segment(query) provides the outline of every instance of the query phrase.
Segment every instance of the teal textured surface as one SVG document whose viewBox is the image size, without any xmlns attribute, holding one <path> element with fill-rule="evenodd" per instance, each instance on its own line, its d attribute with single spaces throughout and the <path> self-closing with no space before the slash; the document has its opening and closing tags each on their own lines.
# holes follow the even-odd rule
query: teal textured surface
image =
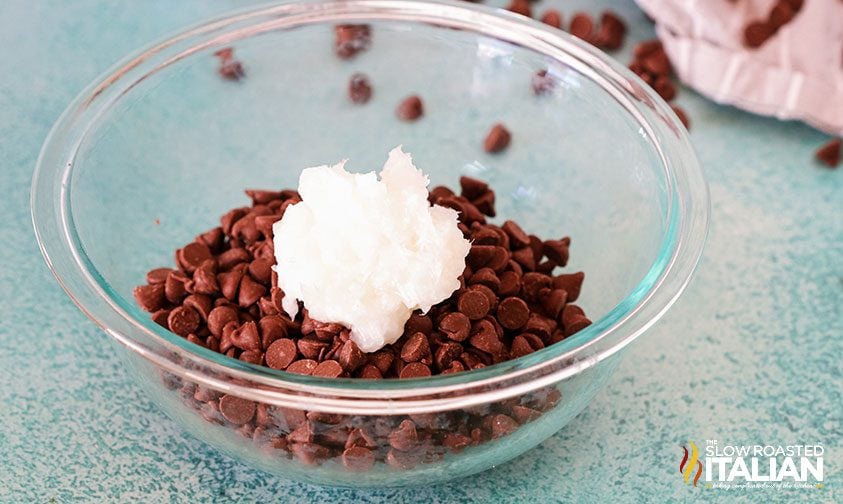
<svg viewBox="0 0 843 504">
<path fill-rule="evenodd" d="M 619 502 L 718 500 L 835 502 L 843 498 L 843 300 L 843 171 L 823 169 L 813 162 L 813 152 L 827 137 L 805 126 L 756 117 L 714 104 L 683 88 L 678 99 L 693 121 L 692 137 L 711 184 L 713 214 L 710 239 L 698 275 L 674 309 L 630 349 L 609 384 L 575 421 L 542 445 L 510 463 L 465 480 L 423 488 L 356 491 L 291 483 L 248 468 L 190 438 L 153 405 L 125 374 L 104 334 L 71 303 L 42 262 L 29 221 L 29 183 L 38 150 L 53 122 L 76 93 L 112 63 L 134 49 L 186 25 L 245 4 L 234 0 L 115 2 L 84 0 L 74 2 L 9 0 L 0 4 L 0 37 L 4 72 L 0 80 L 0 174 L 2 229 L 0 297 L 0 502 L 84 502 L 89 501 L 190 502 L 343 501 L 368 502 Z M 707 438 L 735 444 L 822 443 L 825 449 L 825 487 L 793 490 L 718 490 L 685 486 L 677 469 L 687 440 L 702 444 Z M 596 13 L 610 5 L 630 22 L 631 35 L 617 58 L 627 62 L 632 42 L 652 36 L 652 28 L 631 0 L 544 0 L 534 6 L 538 14 L 550 5 L 561 9 L 567 18 L 578 9 Z"/>
</svg>

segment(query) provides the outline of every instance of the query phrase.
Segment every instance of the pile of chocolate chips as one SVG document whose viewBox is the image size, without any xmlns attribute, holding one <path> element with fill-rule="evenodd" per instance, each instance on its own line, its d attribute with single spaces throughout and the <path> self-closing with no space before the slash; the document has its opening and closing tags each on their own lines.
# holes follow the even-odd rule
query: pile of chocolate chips
<svg viewBox="0 0 843 504">
<path fill-rule="evenodd" d="M 360 351 L 344 326 L 312 320 L 303 308 L 295 319 L 287 316 L 280 305 L 283 296 L 272 268 L 274 261 L 272 226 L 289 206 L 301 200 L 296 191 L 247 191 L 253 205 L 228 211 L 217 226 L 175 252 L 176 268 L 157 268 L 147 273 L 146 283 L 133 290 L 136 301 L 159 324 L 194 343 L 243 361 L 293 373 L 331 378 L 350 377 L 363 379 L 414 378 L 461 372 L 517 358 L 555 343 L 591 324 L 575 302 L 583 280 L 583 273 L 552 274 L 555 268 L 567 265 L 570 239 L 542 240 L 509 221 L 500 226 L 489 224 L 485 218 L 495 216 L 495 195 L 484 182 L 463 176 L 459 196 L 446 187 L 436 187 L 429 192 L 430 201 L 459 211 L 459 228 L 472 243 L 459 290 L 425 314 L 415 312 L 406 324 L 404 334 L 397 342 L 369 355 Z M 496 403 L 441 413 L 385 416 L 342 415 L 273 406 L 208 389 L 165 372 L 161 374 L 165 386 L 177 392 L 183 403 L 208 422 L 226 427 L 251 440 L 267 454 L 313 466 L 331 461 L 351 472 L 369 471 L 377 461 L 402 471 L 440 460 L 443 456 L 505 436 L 555 407 L 560 399 L 560 392 L 551 386 Z"/>
<path fill-rule="evenodd" d="M 403 336 L 397 342 L 371 354 L 364 354 L 349 337 L 349 330 L 341 325 L 312 320 L 304 307 L 293 320 L 282 309 L 283 292 L 277 286 L 271 225 L 282 217 L 287 207 L 301 200 L 296 191 L 247 191 L 253 206 L 233 209 L 220 218 L 220 226 L 206 232 L 175 252 L 176 268 L 158 268 L 147 273 L 146 284 L 133 289 L 136 301 L 157 323 L 192 342 L 237 359 L 293 373 L 326 377 L 383 378 L 413 378 L 475 369 L 526 355 L 566 338 L 591 323 L 576 304 L 584 276 L 581 272 L 552 275 L 555 268 L 567 265 L 570 238 L 543 240 L 522 230 L 515 222 L 507 221 L 500 226 L 488 223 L 486 217 L 494 216 L 495 193 L 482 181 L 462 176 L 460 196 L 442 186 L 430 190 L 430 202 L 454 209 L 459 213 L 459 227 L 472 244 L 458 290 L 424 314 L 415 312 L 406 324 Z"/>
</svg>

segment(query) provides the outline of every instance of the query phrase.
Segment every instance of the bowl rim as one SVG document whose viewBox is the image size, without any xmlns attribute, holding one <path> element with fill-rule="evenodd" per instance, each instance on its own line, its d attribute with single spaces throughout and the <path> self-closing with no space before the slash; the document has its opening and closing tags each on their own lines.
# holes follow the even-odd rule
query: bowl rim
<svg viewBox="0 0 843 504">
<path fill-rule="evenodd" d="M 44 143 L 33 174 L 31 208 L 34 229 L 42 253 L 53 274 L 78 307 L 112 337 L 163 370 L 213 388 L 255 400 L 283 406 L 299 405 L 306 397 L 309 409 L 332 412 L 403 413 L 440 411 L 500 400 L 550 385 L 592 367 L 618 352 L 654 324 L 685 290 L 700 259 L 708 230 L 710 207 L 708 188 L 686 131 L 670 107 L 656 93 L 617 61 L 574 37 L 517 14 L 480 5 L 448 0 L 320 0 L 313 2 L 290 2 L 238 10 L 166 37 L 123 59 L 79 94 L 58 119 Z M 135 307 L 122 305 L 122 296 L 113 292 L 87 259 L 73 228 L 69 181 L 77 148 L 97 118 L 143 78 L 197 52 L 269 30 L 316 23 L 340 23 L 369 20 L 415 23 L 468 30 L 526 47 L 562 61 L 602 86 L 633 116 L 661 159 L 667 200 L 666 231 L 660 253 L 643 279 L 620 303 L 592 325 L 561 342 L 528 355 L 473 371 L 408 380 L 331 379 L 296 375 L 240 361 L 198 346 L 158 326 Z M 106 320 L 103 309 L 133 325 L 132 331 L 114 329 Z M 638 108 L 650 108 L 664 123 L 647 121 Z M 99 297 L 97 304 L 85 299 L 91 288 Z M 67 252 L 73 256 L 72 264 L 65 260 Z"/>
</svg>

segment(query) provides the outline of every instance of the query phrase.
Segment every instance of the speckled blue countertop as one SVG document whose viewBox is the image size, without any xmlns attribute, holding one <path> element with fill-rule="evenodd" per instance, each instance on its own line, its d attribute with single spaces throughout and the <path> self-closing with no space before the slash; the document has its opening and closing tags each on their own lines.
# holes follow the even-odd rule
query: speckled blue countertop
<svg viewBox="0 0 843 504">
<path fill-rule="evenodd" d="M 466 480 L 424 488 L 351 491 L 291 483 L 248 468 L 192 439 L 156 409 L 122 370 L 103 334 L 75 307 L 53 279 L 38 251 L 29 220 L 29 182 L 38 151 L 53 122 L 81 88 L 124 54 L 173 30 L 244 4 L 233 0 L 113 2 L 102 0 L 5 0 L 0 5 L 0 237 L 0 502 L 271 502 L 389 502 L 624 502 L 718 500 L 840 502 L 843 491 L 843 169 L 827 170 L 812 162 L 813 151 L 827 137 L 801 124 L 785 124 L 710 103 L 684 88 L 677 102 L 688 109 L 693 122 L 692 137 L 711 184 L 713 215 L 709 243 L 697 277 L 675 308 L 631 348 L 608 386 L 579 417 L 542 446 L 505 465 Z M 710 439 L 737 444 L 822 443 L 825 449 L 825 486 L 796 490 L 720 490 L 684 485 L 678 470 L 682 443 Z M 651 36 L 652 28 L 631 0 L 543 0 L 570 15 L 576 8 L 596 12 L 611 4 L 631 23 L 632 41 Z M 626 62 L 631 43 L 618 57 Z"/>
</svg>

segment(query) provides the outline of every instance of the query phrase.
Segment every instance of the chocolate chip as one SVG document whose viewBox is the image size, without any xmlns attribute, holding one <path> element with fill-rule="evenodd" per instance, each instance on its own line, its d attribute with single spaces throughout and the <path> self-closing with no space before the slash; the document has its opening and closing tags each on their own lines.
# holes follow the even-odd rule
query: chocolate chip
<svg viewBox="0 0 843 504">
<path fill-rule="evenodd" d="M 654 52 L 643 58 L 641 62 L 645 70 L 657 76 L 663 75 L 666 76 L 671 73 L 672 69 L 668 56 L 662 49 L 658 51 Z"/>
<path fill-rule="evenodd" d="M 301 359 L 303 360 L 298 360 L 289 365 L 286 369 L 287 372 L 297 374 L 307 375 L 311 375 L 318 365 L 317 361 L 310 359 Z"/>
<path fill-rule="evenodd" d="M 348 88 L 348 95 L 352 102 L 356 104 L 365 104 L 371 99 L 372 93 L 372 88 L 366 75 L 359 73 L 355 73 L 350 77 Z"/>
<path fill-rule="evenodd" d="M 494 270 L 484 267 L 474 273 L 469 280 L 469 284 L 472 285 L 478 284 L 483 285 L 496 292 L 500 289 L 501 282 Z"/>
<path fill-rule="evenodd" d="M 513 260 L 515 260 L 524 270 L 529 271 L 534 271 L 536 268 L 536 262 L 533 251 L 530 247 L 525 247 L 515 251 L 511 255 Z"/>
<path fill-rule="evenodd" d="M 241 263 L 250 261 L 252 258 L 250 253 L 245 248 L 233 248 L 223 252 L 218 256 L 217 261 L 218 266 L 221 271 L 228 271 L 233 269 L 237 265 Z"/>
<path fill-rule="evenodd" d="M 421 460 L 418 454 L 412 453 L 408 453 L 393 449 L 390 449 L 385 458 L 387 464 L 397 469 L 405 470 L 409 470 L 415 467 Z"/>
<path fill-rule="evenodd" d="M 818 161 L 828 167 L 833 168 L 839 165 L 841 158 L 841 150 L 843 150 L 843 140 L 839 139 L 832 139 L 817 150 L 815 156 Z"/>
<path fill-rule="evenodd" d="M 549 74 L 547 70 L 538 70 L 533 76 L 531 80 L 531 84 L 534 94 L 538 96 L 550 94 L 555 87 L 555 81 L 551 75 Z"/>
<path fill-rule="evenodd" d="M 363 366 L 358 374 L 358 378 L 365 379 L 382 379 L 383 377 L 382 373 L 375 365 L 367 364 Z"/>
<path fill-rule="evenodd" d="M 562 24 L 562 15 L 558 10 L 554 9 L 547 9 L 541 17 L 541 22 L 548 25 L 561 30 Z"/>
<path fill-rule="evenodd" d="M 312 372 L 312 375 L 327 378 L 335 378 L 341 376 L 343 373 L 343 368 L 336 360 L 327 360 L 318 364 Z"/>
<path fill-rule="evenodd" d="M 514 330 L 519 329 L 524 326 L 529 318 L 530 312 L 528 305 L 523 299 L 515 297 L 509 297 L 500 302 L 497 311 L 497 316 L 498 320 L 503 327 L 507 329 Z"/>
<path fill-rule="evenodd" d="M 791 21 L 795 14 L 793 7 L 786 1 L 780 0 L 771 10 L 768 19 L 768 23 L 775 27 L 777 29 Z"/>
<path fill-rule="evenodd" d="M 499 438 L 514 432 L 518 427 L 518 423 L 508 415 L 498 414 L 491 417 L 491 426 L 492 438 Z"/>
<path fill-rule="evenodd" d="M 513 271 L 505 271 L 499 274 L 500 284 L 498 292 L 499 296 L 513 296 L 520 292 L 521 288 L 521 275 Z"/>
<path fill-rule="evenodd" d="M 203 322 L 206 322 L 209 314 L 213 307 L 213 301 L 210 296 L 202 294 L 191 294 L 184 299 L 183 304 L 196 310 L 199 314 Z"/>
<path fill-rule="evenodd" d="M 194 309 L 186 306 L 179 306 L 172 310 L 168 317 L 168 324 L 170 331 L 184 337 L 193 332 L 199 327 L 200 321 L 200 316 Z"/>
<path fill-rule="evenodd" d="M 218 274 L 218 281 L 220 286 L 220 290 L 224 297 L 230 301 L 236 301 L 238 292 L 241 281 L 244 276 L 243 272 L 238 270 L 233 270 L 229 272 Z"/>
<path fill-rule="evenodd" d="M 409 337 L 402 347 L 400 356 L 403 361 L 409 363 L 422 361 L 423 359 L 427 361 L 426 364 L 430 364 L 430 356 L 431 352 L 427 336 L 421 332 L 417 332 Z"/>
<path fill-rule="evenodd" d="M 274 342 L 279 339 L 286 338 L 288 334 L 287 331 L 287 325 L 282 317 L 275 315 L 263 316 L 259 321 L 258 324 L 261 336 L 261 347 L 266 349 Z"/>
<path fill-rule="evenodd" d="M 563 289 L 567 294 L 567 302 L 575 302 L 579 296 L 584 278 L 584 272 L 577 272 L 570 274 L 561 274 L 553 278 L 552 285 L 554 289 Z"/>
<path fill-rule="evenodd" d="M 239 360 L 250 363 L 256 365 L 262 365 L 264 357 L 263 351 L 257 350 L 248 350 L 242 352 L 238 358 Z"/>
<path fill-rule="evenodd" d="M 274 369 L 285 369 L 297 358 L 297 349 L 294 340 L 284 338 L 275 341 L 266 350 L 265 358 L 267 366 Z"/>
<path fill-rule="evenodd" d="M 169 268 L 157 268 L 149 271 L 146 275 L 146 280 L 148 284 L 161 284 L 165 282 L 168 275 L 173 270 Z"/>
<path fill-rule="evenodd" d="M 171 310 L 162 309 L 154 312 L 151 317 L 154 322 L 159 325 L 165 328 L 168 328 L 167 320 Z"/>
<path fill-rule="evenodd" d="M 507 8 L 509 11 L 528 17 L 532 17 L 532 14 L 530 5 L 529 0 L 511 0 L 511 2 Z"/>
<path fill-rule="evenodd" d="M 459 178 L 459 182 L 461 189 L 461 195 L 469 200 L 473 200 L 482 196 L 491 190 L 486 182 L 467 176 L 462 176 Z"/>
<path fill-rule="evenodd" d="M 375 463 L 376 459 L 374 453 L 369 449 L 359 446 L 353 446 L 344 450 L 342 457 L 343 464 L 349 471 L 356 472 L 365 472 L 371 470 Z"/>
<path fill-rule="evenodd" d="M 399 426 L 390 433 L 388 439 L 391 446 L 397 450 L 404 452 L 409 451 L 416 447 L 418 440 L 416 426 L 412 420 L 406 419 L 399 424 Z"/>
<path fill-rule="evenodd" d="M 241 279 L 239 287 L 238 299 L 238 303 L 242 308 L 247 308 L 257 302 L 267 291 L 266 287 L 257 282 L 247 275 L 243 275 Z"/>
<path fill-rule="evenodd" d="M 336 55 L 343 59 L 348 59 L 356 56 L 359 52 L 367 50 L 371 44 L 371 26 L 364 24 L 345 24 L 335 26 L 335 37 L 334 48 Z"/>
<path fill-rule="evenodd" d="M 223 327 L 230 322 L 236 322 L 238 319 L 237 310 L 229 306 L 219 306 L 211 310 L 207 317 L 207 325 L 211 333 L 212 334 L 217 337 L 221 337 L 223 332 Z"/>
<path fill-rule="evenodd" d="M 662 75 L 657 77 L 652 87 L 665 101 L 672 101 L 676 96 L 676 88 L 668 76 Z"/>
<path fill-rule="evenodd" d="M 570 34 L 590 43 L 593 39 L 594 23 L 590 15 L 581 12 L 575 14 L 571 20 L 570 29 Z"/>
<path fill-rule="evenodd" d="M 399 119 L 403 121 L 410 122 L 417 120 L 422 116 L 424 111 L 422 101 L 420 97 L 415 94 L 404 99 L 399 105 L 396 110 L 396 114 Z"/>
<path fill-rule="evenodd" d="M 170 303 L 179 303 L 187 294 L 186 283 L 188 282 L 188 278 L 180 271 L 173 271 L 168 274 L 164 284 L 165 296 Z"/>
<path fill-rule="evenodd" d="M 211 295 L 216 294 L 219 290 L 219 285 L 215 274 L 210 264 L 204 264 L 203 266 L 196 269 L 193 276 L 193 291 L 197 293 Z"/>
<path fill-rule="evenodd" d="M 468 338 L 471 327 L 470 319 L 465 314 L 457 312 L 452 312 L 443 317 L 439 324 L 439 330 L 445 333 L 448 338 L 457 342 L 461 342 Z"/>
<path fill-rule="evenodd" d="M 433 323 L 430 317 L 417 312 L 414 312 L 405 324 L 404 334 L 408 335 L 412 335 L 418 332 L 421 332 L 429 336 L 433 329 Z"/>
<path fill-rule="evenodd" d="M 400 374 L 400 378 L 404 379 L 409 378 L 419 378 L 431 376 L 430 368 L 426 365 L 419 362 L 413 362 L 404 366 L 401 370 Z"/>
<path fill-rule="evenodd" d="M 249 264 L 248 272 L 251 277 L 263 285 L 269 285 L 272 271 L 271 269 L 274 263 L 274 259 L 264 258 L 257 258 Z"/>
<path fill-rule="evenodd" d="M 354 341 L 348 339 L 342 346 L 339 353 L 339 362 L 343 369 L 349 372 L 353 372 L 365 363 L 366 359 L 365 354 L 362 352 Z"/>
<path fill-rule="evenodd" d="M 315 443 L 291 443 L 288 447 L 297 460 L 307 465 L 317 465 L 323 460 L 327 459 L 330 455 L 330 451 L 325 447 Z"/>
<path fill-rule="evenodd" d="M 557 265 L 562 267 L 566 266 L 569 258 L 569 252 L 570 240 L 566 238 L 558 240 L 548 240 L 543 242 L 542 253 L 551 261 Z"/>
<path fill-rule="evenodd" d="M 749 48 L 757 48 L 764 44 L 765 42 L 775 34 L 776 27 L 767 20 L 750 22 L 744 29 L 744 45 Z"/>
<path fill-rule="evenodd" d="M 535 420 L 540 417 L 541 413 L 538 411 L 529 407 L 520 405 L 513 405 L 510 412 L 512 416 L 518 423 L 523 424 Z"/>
<path fill-rule="evenodd" d="M 618 50 L 623 44 L 624 37 L 626 33 L 626 26 L 622 19 L 615 13 L 611 11 L 604 11 L 601 15 L 600 26 L 595 42 L 600 47 L 610 50 Z"/>
<path fill-rule="evenodd" d="M 226 394 L 221 397 L 219 401 L 219 408 L 220 412 L 225 419 L 234 424 L 240 425 L 245 424 L 255 416 L 256 406 L 254 402 L 235 396 Z"/>
<path fill-rule="evenodd" d="M 135 287 L 133 290 L 133 295 L 135 300 L 142 309 L 148 312 L 154 312 L 160 310 L 164 306 L 166 302 L 164 285 L 158 283 L 156 284 L 146 285 Z"/>
<path fill-rule="evenodd" d="M 434 360 L 439 371 L 448 369 L 452 366 L 453 362 L 457 360 L 464 349 L 459 343 L 453 342 L 444 342 L 437 348 Z"/>
<path fill-rule="evenodd" d="M 213 259 L 211 252 L 207 245 L 201 243 L 193 242 L 178 250 L 176 254 L 177 261 L 180 267 L 187 273 L 192 273 L 200 265 L 207 260 Z"/>
<path fill-rule="evenodd" d="M 469 339 L 470 344 L 481 351 L 491 354 L 495 354 L 501 351 L 502 345 L 494 325 L 489 321 L 484 319 L 477 322 L 473 325 L 471 335 Z"/>
<path fill-rule="evenodd" d="M 501 227 L 504 232 L 506 233 L 509 238 L 511 247 L 514 250 L 527 246 L 531 243 L 529 237 L 517 223 L 507 219 Z"/>
<path fill-rule="evenodd" d="M 488 299 L 483 293 L 476 291 L 467 291 L 460 296 L 458 302 L 458 310 L 472 320 L 476 320 L 481 319 L 486 316 L 490 309 L 490 305 Z"/>
<path fill-rule="evenodd" d="M 502 123 L 497 123 L 492 128 L 487 135 L 484 142 L 484 150 L 489 153 L 497 153 L 502 151 L 509 146 L 511 139 L 511 134 Z"/>
</svg>

